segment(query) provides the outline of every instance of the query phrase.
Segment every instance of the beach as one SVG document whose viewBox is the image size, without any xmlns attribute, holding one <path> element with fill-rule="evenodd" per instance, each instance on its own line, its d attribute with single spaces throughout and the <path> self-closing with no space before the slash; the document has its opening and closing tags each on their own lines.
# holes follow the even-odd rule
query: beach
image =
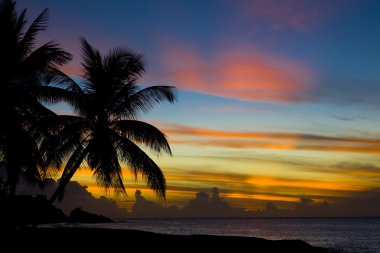
<svg viewBox="0 0 380 253">
<path fill-rule="evenodd" d="M 163 252 L 202 252 L 203 249 L 212 249 L 214 252 L 219 250 L 224 251 L 242 252 L 246 251 L 253 252 L 308 252 L 312 253 L 327 252 L 326 249 L 315 247 L 300 240 L 280 240 L 276 241 L 250 237 L 221 236 L 199 235 L 174 235 L 162 234 L 132 230 L 105 229 L 89 228 L 23 228 L 8 231 L 3 238 L 2 243 L 4 248 L 9 245 L 12 245 L 13 251 L 18 252 L 25 250 L 32 252 L 48 252 L 53 250 L 78 252 L 76 251 L 80 250 L 84 252 L 98 251 L 109 252 L 117 250 L 139 249 L 143 251 L 151 250 Z"/>
</svg>

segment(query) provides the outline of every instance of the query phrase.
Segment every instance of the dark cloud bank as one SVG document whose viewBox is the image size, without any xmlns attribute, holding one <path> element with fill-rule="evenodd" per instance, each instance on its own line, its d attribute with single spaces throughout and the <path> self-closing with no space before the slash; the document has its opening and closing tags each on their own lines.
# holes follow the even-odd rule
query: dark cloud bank
<svg viewBox="0 0 380 253">
<path fill-rule="evenodd" d="M 57 207 L 62 209 L 68 215 L 74 208 L 80 207 L 84 210 L 94 213 L 104 215 L 109 217 L 118 218 L 124 217 L 128 214 L 126 209 L 119 208 L 116 202 L 112 200 L 105 197 L 96 198 L 87 190 L 87 186 L 83 186 L 75 181 L 71 181 L 67 186 L 64 199 L 60 202 L 57 201 L 55 204 Z M 22 183 L 18 185 L 17 192 L 18 195 L 34 195 L 43 194 L 48 196 L 48 197 L 52 195 L 55 190 L 57 186 L 56 181 L 51 180 L 45 184 L 43 192 L 38 186 L 32 186 Z"/>
<path fill-rule="evenodd" d="M 227 200 L 223 199 L 218 188 L 211 189 L 210 194 L 206 192 L 198 192 L 194 199 L 189 200 L 188 204 L 181 208 L 174 206 L 166 207 L 155 202 L 145 199 L 138 189 L 135 194 L 135 202 L 130 210 L 118 207 L 116 202 L 105 197 L 96 198 L 88 191 L 86 186 L 83 186 L 76 182 L 70 182 L 67 188 L 65 197 L 63 201 L 55 205 L 68 214 L 72 209 L 79 207 L 87 211 L 115 218 L 149 218 L 214 217 L 318 217 L 341 216 L 380 216 L 380 189 L 369 191 L 359 193 L 352 197 L 338 200 L 333 204 L 329 204 L 328 202 L 316 203 L 311 199 L 307 198 L 300 198 L 299 202 L 295 203 L 293 209 L 284 209 L 278 208 L 274 202 L 268 202 L 264 209 L 253 211 L 247 211 L 243 209 L 232 207 Z M 42 193 L 39 188 L 21 184 L 18 189 L 18 194 L 24 194 L 33 195 Z M 50 196 L 56 187 L 56 182 L 50 181 L 44 189 L 43 194 Z"/>
</svg>

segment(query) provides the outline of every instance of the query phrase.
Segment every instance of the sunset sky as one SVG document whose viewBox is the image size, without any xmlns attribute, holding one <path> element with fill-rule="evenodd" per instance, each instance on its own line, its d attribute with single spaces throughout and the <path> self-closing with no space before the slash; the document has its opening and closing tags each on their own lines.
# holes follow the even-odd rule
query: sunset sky
<svg viewBox="0 0 380 253">
<path fill-rule="evenodd" d="M 167 181 L 167 205 L 175 204 L 181 206 L 198 191 L 219 187 L 223 196 L 235 206 L 252 210 L 263 207 L 267 201 L 274 201 L 279 207 L 288 207 L 302 197 L 313 199 L 317 202 L 327 201 L 333 204 L 366 192 L 379 191 L 380 184 L 380 0 L 319 0 L 271 0 L 133 1 L 67 0 L 63 1 L 19 0 L 18 7 L 28 8 L 30 18 L 35 17 L 47 6 L 50 10 L 49 29 L 38 36 L 41 43 L 53 39 L 74 55 L 74 60 L 62 70 L 74 77 L 81 73 L 79 36 L 83 36 L 95 47 L 106 53 L 116 46 L 124 46 L 144 55 L 147 73 L 139 83 L 143 85 L 172 85 L 178 87 L 178 101 L 174 105 L 166 104 L 159 106 L 143 119 L 155 125 L 167 135 L 173 151 L 173 157 L 165 156 L 153 157 L 165 173 Z M 146 198 L 154 200 L 153 192 L 146 189 L 140 178 L 137 183 L 125 169 L 125 174 L 128 197 L 117 197 L 120 205 L 130 205 L 136 188 L 141 189 Z M 104 190 L 97 187 L 89 171 L 82 169 L 74 178 L 89 189 L 96 196 L 105 195 Z M 56 105 L 53 109 L 62 114 L 71 112 L 66 105 Z"/>
</svg>

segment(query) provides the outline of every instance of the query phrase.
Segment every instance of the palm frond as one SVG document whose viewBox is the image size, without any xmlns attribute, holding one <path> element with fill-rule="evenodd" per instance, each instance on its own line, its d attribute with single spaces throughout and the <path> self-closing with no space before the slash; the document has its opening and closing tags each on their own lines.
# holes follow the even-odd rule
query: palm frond
<svg viewBox="0 0 380 253">
<path fill-rule="evenodd" d="M 30 96 L 32 96 L 40 101 L 44 101 L 42 102 L 53 104 L 51 103 L 65 102 L 75 105 L 78 100 L 80 100 L 80 94 L 67 90 L 52 86 L 48 86 L 42 85 L 44 86 L 32 86 L 22 87 L 21 89 Z"/>
<path fill-rule="evenodd" d="M 68 162 L 74 150 L 76 150 L 81 144 L 83 140 L 83 132 L 86 129 L 87 123 L 83 118 L 72 116 L 58 116 L 55 123 L 59 129 L 43 141 L 40 148 L 41 152 L 44 154 L 46 166 L 55 168 L 56 172 L 63 164 Z"/>
<path fill-rule="evenodd" d="M 2 22 L 6 20 L 11 24 L 13 25 L 17 24 L 17 21 L 18 19 L 15 5 L 16 5 L 14 1 L 10 0 L 4 0 L 0 2 L 0 18 Z M 15 28 L 14 25 L 13 28 Z"/>
<path fill-rule="evenodd" d="M 171 150 L 169 144 L 165 135 L 157 128 L 147 123 L 141 121 L 133 120 L 119 120 L 114 122 L 114 129 L 121 135 L 135 142 L 144 144 L 148 147 L 155 152 L 160 153 L 163 151 L 171 155 Z"/>
<path fill-rule="evenodd" d="M 166 181 L 164 175 L 162 171 L 156 163 L 143 151 L 135 144 L 127 138 L 122 137 L 118 139 L 118 150 L 120 158 L 127 163 L 131 171 L 135 175 L 136 179 L 140 172 L 142 176 L 147 183 L 148 187 L 152 189 L 158 196 L 165 199 L 166 185 Z"/>
<path fill-rule="evenodd" d="M 48 9 L 44 9 L 40 15 L 33 21 L 29 28 L 26 32 L 21 42 L 21 45 L 24 50 L 24 54 L 28 54 L 31 50 L 34 44 L 36 37 L 37 33 L 41 31 L 46 29 L 47 28 L 48 16 L 49 12 Z"/>
<path fill-rule="evenodd" d="M 26 13 L 26 9 L 23 9 L 20 15 L 19 15 L 15 29 L 19 35 L 20 34 L 21 34 L 23 30 L 26 23 L 26 18 L 25 20 Z"/>
<path fill-rule="evenodd" d="M 87 157 L 86 161 L 89 167 L 95 173 L 93 173 L 98 183 L 106 189 L 113 188 L 116 192 L 125 193 L 125 189 L 121 177 L 122 173 L 121 171 L 121 167 L 119 163 L 117 153 L 114 146 L 112 137 L 105 132 L 99 132 L 92 132 L 91 138 L 88 142 L 86 147 Z"/>
<path fill-rule="evenodd" d="M 41 146 L 51 135 L 54 128 L 47 122 L 54 121 L 55 114 L 43 105 L 41 101 L 57 102 L 65 99 L 71 102 L 75 99 L 68 99 L 56 88 L 45 86 L 40 76 L 53 75 L 57 68 L 71 59 L 71 55 L 60 48 L 58 44 L 50 41 L 33 51 L 37 34 L 47 27 L 48 13 L 47 8 L 33 21 L 28 30 L 24 33 L 26 22 L 26 9 L 22 10 L 20 15 L 17 14 L 15 1 L 9 0 L 0 0 L 0 32 L 2 36 L 0 43 L 1 57 L 0 61 L 1 69 L 0 77 L 1 89 L 0 94 L 1 114 L 6 120 L 0 125 L 0 154 L 1 162 L 7 163 L 8 182 L 10 186 L 10 195 L 14 196 L 17 183 L 21 175 L 26 176 L 31 182 L 40 181 L 47 176 L 44 152 L 40 151 Z"/>
<path fill-rule="evenodd" d="M 125 194 L 125 189 L 122 178 L 122 172 L 120 164 L 118 159 L 117 152 L 113 149 L 106 155 L 100 156 L 97 165 L 94 167 L 90 165 L 94 170 L 94 175 L 98 184 L 102 186 L 107 190 L 113 188 L 116 193 L 121 193 Z M 90 159 L 89 164 L 92 162 Z"/>
<path fill-rule="evenodd" d="M 133 80 L 135 80 L 143 75 L 145 71 L 144 64 L 142 59 L 142 55 L 136 54 L 131 51 L 124 48 L 117 48 L 110 52 L 104 59 L 104 64 L 105 72 L 109 78 L 108 77 L 108 81 L 115 82 L 119 84 Z"/>
<path fill-rule="evenodd" d="M 88 84 L 96 84 L 97 82 L 102 80 L 98 77 L 103 74 L 103 65 L 101 56 L 99 51 L 95 49 L 83 38 L 80 39 L 80 40 L 82 47 L 82 58 L 83 60 L 82 65 L 84 69 L 84 75 L 83 73 L 84 78 L 88 80 Z M 90 87 L 92 86 L 88 87 L 86 88 L 92 88 Z"/>
<path fill-rule="evenodd" d="M 44 81 L 46 85 L 57 87 L 71 91 L 77 94 L 84 94 L 83 90 L 82 89 L 78 83 L 76 82 L 70 77 L 58 69 L 54 68 L 53 67 L 50 71 L 43 76 Z"/>
<path fill-rule="evenodd" d="M 18 183 L 19 176 L 22 175 L 30 182 L 40 182 L 42 177 L 41 168 L 42 170 L 43 160 L 40 153 L 38 144 L 31 134 L 25 129 L 21 127 L 19 127 L 11 130 L 7 135 L 4 144 L 6 145 L 4 155 L 6 156 L 3 162 L 5 162 L 7 166 L 8 174 L 8 179 Z"/>
<path fill-rule="evenodd" d="M 161 103 L 165 101 L 172 103 L 176 101 L 175 87 L 171 86 L 151 86 L 146 88 L 142 89 L 131 95 L 123 100 L 119 98 L 120 103 L 115 106 L 111 113 L 116 116 L 122 115 L 127 118 L 136 118 L 139 114 L 148 112 L 157 104 Z"/>
<path fill-rule="evenodd" d="M 66 63 L 72 59 L 72 55 L 69 53 L 61 49 L 57 43 L 50 41 L 33 51 L 22 63 L 20 67 L 20 75 L 24 77 L 29 77 L 41 73 L 45 73 L 62 65 Z"/>
</svg>

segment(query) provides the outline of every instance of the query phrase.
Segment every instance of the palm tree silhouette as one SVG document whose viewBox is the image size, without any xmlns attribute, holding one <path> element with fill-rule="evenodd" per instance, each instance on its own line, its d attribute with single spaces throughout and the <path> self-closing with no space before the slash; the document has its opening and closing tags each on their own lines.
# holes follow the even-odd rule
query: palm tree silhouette
<svg viewBox="0 0 380 253">
<path fill-rule="evenodd" d="M 79 167 L 84 161 L 92 171 L 98 183 L 107 189 L 113 188 L 118 192 L 125 192 L 122 176 L 121 162 L 125 162 L 136 177 L 140 172 L 148 185 L 160 197 L 165 198 L 166 183 L 164 175 L 159 167 L 137 144 L 143 144 L 157 154 L 165 152 L 171 155 L 171 151 L 165 135 L 157 128 L 147 123 L 138 120 L 142 114 L 147 113 L 156 104 L 166 101 L 175 102 L 174 87 L 166 86 L 151 86 L 140 90 L 136 84 L 137 79 L 145 72 L 141 57 L 123 48 L 116 48 L 104 57 L 94 48 L 82 37 L 81 41 L 83 62 L 83 81 L 80 86 L 71 80 L 66 79 L 69 89 L 75 98 L 71 103 L 76 115 L 60 116 L 62 123 L 62 127 L 57 135 L 50 139 L 50 146 L 55 148 L 50 150 L 50 156 L 53 161 L 67 160 L 66 164 L 61 176 L 57 189 L 50 199 L 52 204 L 58 196 L 62 200 L 65 187 Z"/>
<path fill-rule="evenodd" d="M 20 14 L 17 13 L 14 0 L 1 0 L 0 5 L 0 94 L 0 114 L 2 119 L 0 126 L 0 160 L 7 172 L 7 182 L 9 186 L 10 195 L 14 196 L 20 175 L 24 175 L 32 181 L 41 179 L 44 166 L 44 159 L 39 147 L 46 133 L 43 123 L 56 115 L 45 107 L 40 101 L 51 102 L 58 101 L 62 90 L 57 87 L 48 86 L 45 81 L 52 79 L 60 74 L 57 68 L 71 59 L 71 55 L 60 48 L 58 44 L 51 41 L 35 49 L 36 35 L 47 27 L 48 12 L 46 8 L 32 23 L 26 30 L 26 12 L 25 8 Z"/>
</svg>

